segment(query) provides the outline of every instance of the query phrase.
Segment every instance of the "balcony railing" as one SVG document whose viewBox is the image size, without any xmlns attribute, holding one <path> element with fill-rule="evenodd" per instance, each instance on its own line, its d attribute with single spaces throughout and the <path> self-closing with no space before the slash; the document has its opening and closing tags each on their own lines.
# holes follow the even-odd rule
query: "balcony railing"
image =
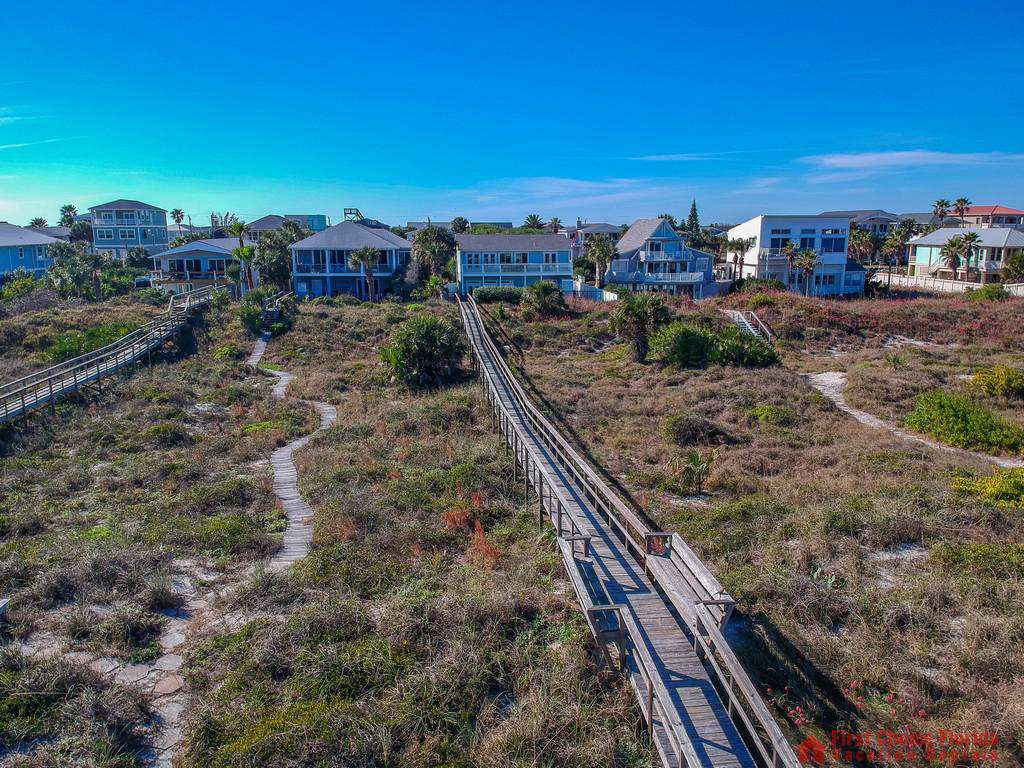
<svg viewBox="0 0 1024 768">
<path fill-rule="evenodd" d="M 705 281 L 705 274 L 701 272 L 679 272 L 673 273 L 630 271 L 619 271 L 611 270 L 606 277 L 608 282 L 637 283 L 698 283 Z"/>
<path fill-rule="evenodd" d="M 499 264 L 463 265 L 463 274 L 539 274 L 568 275 L 572 273 L 572 263 L 563 262 L 550 264 L 536 264 L 532 263 L 522 264 Z"/>
<path fill-rule="evenodd" d="M 160 270 L 150 272 L 150 279 L 154 282 L 172 282 L 209 279 L 214 280 L 216 279 L 227 280 L 226 274 L 222 271 Z"/>
<path fill-rule="evenodd" d="M 311 264 L 299 262 L 295 264 L 295 272 L 301 274 L 308 274 L 331 275 L 351 277 L 362 277 L 363 273 L 359 270 L 353 270 L 345 266 L 338 264 Z M 373 270 L 373 276 L 392 276 L 398 268 L 389 265 L 377 265 Z"/>
</svg>

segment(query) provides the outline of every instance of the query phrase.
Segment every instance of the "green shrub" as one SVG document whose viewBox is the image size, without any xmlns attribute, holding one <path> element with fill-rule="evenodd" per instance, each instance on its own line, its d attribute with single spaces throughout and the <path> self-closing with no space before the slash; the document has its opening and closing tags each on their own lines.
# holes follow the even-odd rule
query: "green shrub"
<svg viewBox="0 0 1024 768">
<path fill-rule="evenodd" d="M 792 425 L 796 423 L 798 419 L 796 412 L 792 409 L 784 406 L 775 406 L 766 404 L 753 407 L 747 411 L 746 415 L 748 423 L 758 422 L 764 424 L 783 427 Z"/>
<path fill-rule="evenodd" d="M 964 296 L 970 301 L 1001 301 L 1010 298 L 1009 292 L 1001 285 L 997 283 L 990 283 L 976 289 L 969 289 Z"/>
<path fill-rule="evenodd" d="M 479 303 L 485 303 L 506 302 L 517 304 L 522 300 L 523 293 L 523 289 L 517 287 L 507 286 L 485 286 L 476 288 L 472 292 L 473 298 Z"/>
<path fill-rule="evenodd" d="M 681 321 L 676 321 L 657 330 L 652 334 L 650 344 L 652 357 L 662 362 L 685 368 L 704 368 L 711 362 L 715 351 L 716 336 L 710 329 L 694 326 Z"/>
<path fill-rule="evenodd" d="M 252 303 L 247 301 L 242 303 L 238 308 L 238 316 L 243 326 L 253 335 L 257 335 L 260 333 L 262 324 L 262 313 L 261 306 L 257 303 Z"/>
<path fill-rule="evenodd" d="M 84 331 L 73 331 L 61 335 L 45 350 L 44 357 L 49 361 L 55 363 L 62 362 L 109 345 L 138 328 L 137 323 L 110 323 L 92 327 Z"/>
<path fill-rule="evenodd" d="M 242 355 L 241 351 L 234 343 L 229 343 L 223 345 L 216 350 L 213 355 L 215 359 L 224 361 L 229 360 L 234 360 L 239 359 Z"/>
<path fill-rule="evenodd" d="M 750 293 L 777 292 L 781 292 L 786 291 L 786 285 L 781 281 L 777 279 L 745 278 L 741 278 L 734 283 L 732 288 L 733 292 Z"/>
<path fill-rule="evenodd" d="M 147 440 L 161 447 L 171 447 L 190 444 L 192 441 L 192 437 L 183 425 L 173 422 L 163 422 L 150 427 L 143 433 Z"/>
<path fill-rule="evenodd" d="M 1004 470 L 997 469 L 992 476 L 978 478 L 974 477 L 960 477 L 955 479 L 953 485 L 954 489 L 962 493 L 972 494 L 1002 506 L 1017 508 L 1024 508 L 1024 467 Z"/>
<path fill-rule="evenodd" d="M 410 386 L 422 387 L 440 384 L 454 375 L 464 354 L 464 347 L 455 328 L 446 320 L 430 315 L 418 315 L 402 323 L 394 333 L 390 344 L 380 350 L 381 360 L 390 367 L 395 378 Z"/>
<path fill-rule="evenodd" d="M 757 292 L 751 296 L 747 303 L 749 309 L 754 310 L 766 307 L 774 307 L 776 303 L 775 299 L 767 293 L 761 292 Z"/>
<path fill-rule="evenodd" d="M 9 302 L 26 295 L 42 287 L 44 283 L 22 269 L 17 269 L 7 274 L 0 287 L 0 302 Z"/>
<path fill-rule="evenodd" d="M 773 346 L 732 326 L 716 331 L 706 327 L 692 325 L 681 320 L 657 330 L 651 338 L 651 349 L 655 358 L 665 363 L 685 368 L 702 368 L 711 363 L 747 367 L 765 367 L 779 364 L 779 355 Z"/>
<path fill-rule="evenodd" d="M 553 282 L 547 280 L 538 282 L 523 289 L 520 302 L 523 308 L 524 317 L 531 320 L 565 315 L 568 311 L 562 290 Z"/>
<path fill-rule="evenodd" d="M 1000 418 L 983 405 L 966 396 L 934 389 L 919 395 L 914 408 L 906 419 L 907 426 L 915 430 L 957 447 L 991 453 L 1008 452 L 1019 453 L 1024 445 L 1024 428 L 1008 422 Z"/>
<path fill-rule="evenodd" d="M 714 445 L 730 441 L 730 436 L 713 421 L 693 414 L 674 414 L 666 419 L 663 429 L 664 436 L 671 442 L 680 447 L 686 447 L 696 445 Z"/>
<path fill-rule="evenodd" d="M 1012 398 L 1024 398 L 1024 371 L 1007 366 L 994 366 L 996 367 L 979 370 L 971 380 L 971 386 L 990 396 Z"/>
<path fill-rule="evenodd" d="M 774 347 L 766 342 L 743 331 L 735 326 L 727 326 L 718 332 L 716 345 L 713 357 L 714 362 L 724 365 L 729 365 L 747 367 L 768 367 L 778 364 L 780 360 L 779 356 Z"/>
<path fill-rule="evenodd" d="M 1024 576 L 1024 546 L 1017 544 L 997 544 L 970 542 L 961 543 L 941 542 L 931 549 L 930 556 L 947 570 L 956 574 L 972 573 L 980 575 L 1004 578 L 1020 577 Z"/>
<path fill-rule="evenodd" d="M 288 320 L 284 320 L 273 323 L 269 330 L 272 336 L 278 336 L 290 329 L 292 323 Z"/>
</svg>

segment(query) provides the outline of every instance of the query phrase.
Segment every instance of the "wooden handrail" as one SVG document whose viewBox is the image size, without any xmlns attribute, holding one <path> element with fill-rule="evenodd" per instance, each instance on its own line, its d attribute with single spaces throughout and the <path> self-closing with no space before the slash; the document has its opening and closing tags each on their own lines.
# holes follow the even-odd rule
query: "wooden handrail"
<svg viewBox="0 0 1024 768">
<path fill-rule="evenodd" d="M 168 310 L 156 316 L 141 327 L 130 332 L 108 345 L 4 384 L 0 386 L 0 421 L 25 413 L 39 405 L 50 401 L 64 392 L 103 378 L 111 372 L 131 363 L 143 353 L 161 343 L 183 324 L 192 306 L 207 303 L 217 286 L 207 286 L 181 295 L 185 298 L 184 306 L 178 306 L 172 295 Z"/>
<path fill-rule="evenodd" d="M 459 299 L 460 310 L 477 357 L 476 343 L 482 343 L 524 416 L 562 467 L 570 472 L 581 491 L 623 535 L 623 539 L 642 561 L 649 576 L 665 590 L 667 598 L 677 607 L 693 633 L 695 646 L 704 654 L 706 664 L 726 698 L 727 711 L 735 724 L 738 718 L 765 764 L 774 767 L 801 768 L 795 754 L 721 630 L 736 604 L 677 533 L 651 530 L 616 496 L 541 413 L 526 394 L 485 329 L 478 308 L 471 296 L 468 303 Z M 595 637 L 598 631 L 592 615 L 596 612 L 615 612 L 625 633 L 623 649 L 632 654 L 647 689 L 646 713 L 651 728 L 656 705 L 663 721 L 671 726 L 665 730 L 674 743 L 677 758 L 695 766 L 700 763 L 651 655 L 631 614 L 614 605 L 595 605 L 583 585 L 576 561 L 574 543 L 579 525 L 559 488 L 549 485 L 547 515 L 552 518 L 552 494 L 557 500 L 559 542 L 574 587 Z M 479 372 L 486 383 L 488 396 L 507 441 L 512 423 L 497 393 L 497 386 L 481 363 Z M 529 480 L 530 444 L 520 438 L 512 438 L 513 445 L 521 444 L 524 451 L 524 466 Z M 668 540 L 666 556 L 654 556 L 650 544 L 658 540 Z M 572 523 L 568 537 L 562 533 L 561 514 L 567 514 Z M 540 478 L 535 486 L 544 512 L 544 488 Z M 539 477 L 540 457 L 533 455 L 535 471 Z"/>
</svg>

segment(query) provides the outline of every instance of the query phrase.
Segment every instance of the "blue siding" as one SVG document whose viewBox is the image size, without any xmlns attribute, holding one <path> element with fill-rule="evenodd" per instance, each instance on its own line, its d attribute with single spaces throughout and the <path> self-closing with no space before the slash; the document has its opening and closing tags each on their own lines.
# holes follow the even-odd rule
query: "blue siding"
<svg viewBox="0 0 1024 768">
<path fill-rule="evenodd" d="M 50 261 L 47 256 L 47 245 L 31 245 L 29 246 L 16 246 L 0 247 L 0 279 L 8 273 L 19 269 L 23 269 L 36 275 L 40 275 L 50 266 Z"/>
</svg>

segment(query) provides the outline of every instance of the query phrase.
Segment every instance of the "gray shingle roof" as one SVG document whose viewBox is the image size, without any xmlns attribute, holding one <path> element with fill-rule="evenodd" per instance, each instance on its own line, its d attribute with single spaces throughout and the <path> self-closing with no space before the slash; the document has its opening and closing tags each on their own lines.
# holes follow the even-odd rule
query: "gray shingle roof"
<svg viewBox="0 0 1024 768">
<path fill-rule="evenodd" d="M 880 209 L 857 209 L 853 210 L 848 210 L 826 211 L 821 213 L 820 216 L 844 217 L 848 216 L 854 218 L 867 218 L 880 216 L 882 217 L 900 219 L 899 215 Z"/>
<path fill-rule="evenodd" d="M 639 219 L 632 224 L 616 245 L 617 253 L 622 254 L 634 251 L 643 245 L 666 219 L 659 217 L 650 219 Z"/>
<path fill-rule="evenodd" d="M 4 222 L 0 222 L 0 247 L 42 245 L 46 245 L 61 242 L 57 239 L 33 230 Z"/>
<path fill-rule="evenodd" d="M 456 235 L 456 240 L 460 250 L 473 252 L 484 251 L 488 252 L 539 251 L 568 251 L 571 246 L 569 239 L 563 235 L 538 233 L 536 234 L 464 234 Z"/>
<path fill-rule="evenodd" d="M 389 230 L 367 227 L 351 221 L 343 221 L 292 245 L 291 249 L 318 249 L 355 250 L 365 247 L 371 247 L 386 250 L 409 249 L 413 246 L 409 241 L 396 235 Z"/>
<path fill-rule="evenodd" d="M 238 246 L 238 237 L 233 237 L 196 240 L 158 253 L 159 258 L 181 254 L 200 251 L 218 255 L 225 254 L 230 254 L 232 250 Z M 246 244 L 251 244 L 247 238 L 242 238 Z"/>
<path fill-rule="evenodd" d="M 119 209 L 130 210 L 145 209 L 166 212 L 164 209 L 137 200 L 119 199 L 105 204 L 89 207 L 90 211 L 105 209 Z"/>
<path fill-rule="evenodd" d="M 1024 233 L 1010 228 L 954 227 L 945 227 L 911 240 L 909 245 L 943 246 L 954 237 L 963 235 L 968 232 L 977 232 L 981 238 L 976 245 L 982 247 L 1024 247 Z"/>
<path fill-rule="evenodd" d="M 70 237 L 70 227 L 52 226 L 46 226 L 44 227 L 26 227 L 29 229 L 40 234 L 41 234 L 59 239 L 65 239 Z"/>
<path fill-rule="evenodd" d="M 284 216 L 276 215 L 266 215 L 253 221 L 248 223 L 249 228 L 254 231 L 261 230 L 277 230 L 286 220 Z"/>
</svg>

